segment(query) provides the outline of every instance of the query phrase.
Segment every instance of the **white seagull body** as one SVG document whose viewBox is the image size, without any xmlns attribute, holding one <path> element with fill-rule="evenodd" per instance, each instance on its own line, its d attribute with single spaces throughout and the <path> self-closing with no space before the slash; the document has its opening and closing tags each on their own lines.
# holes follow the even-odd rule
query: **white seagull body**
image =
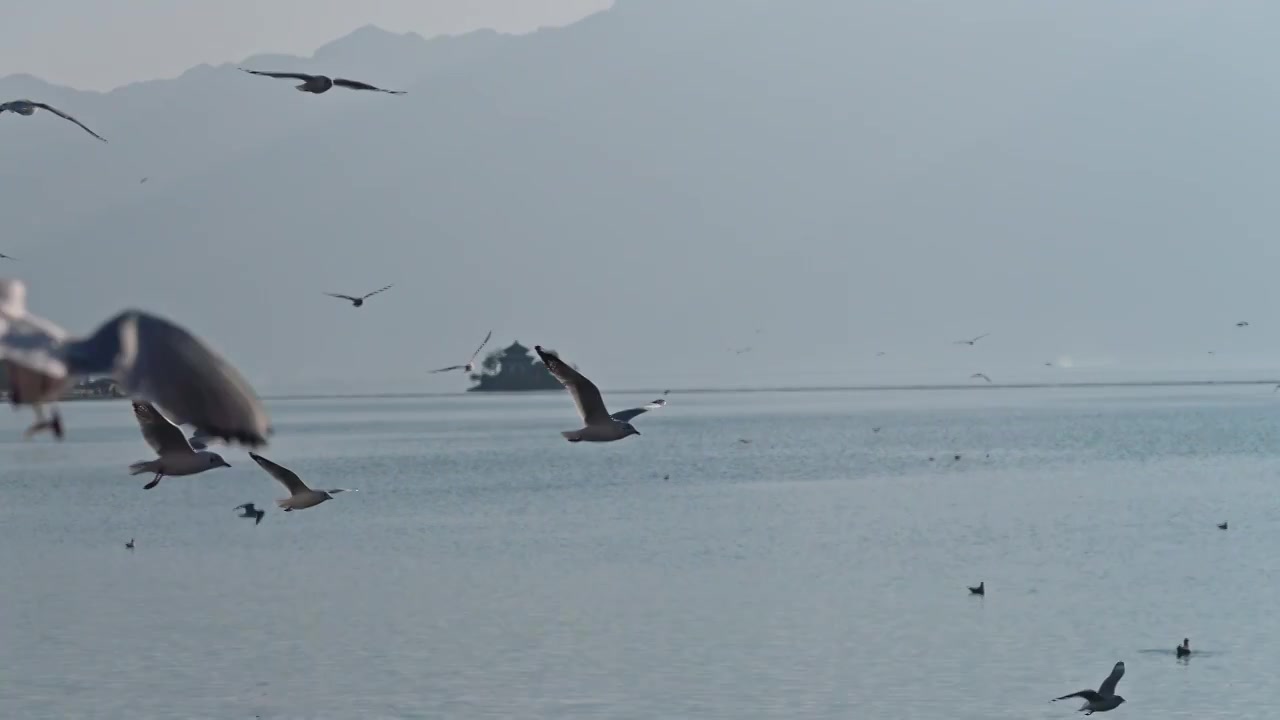
<svg viewBox="0 0 1280 720">
<path fill-rule="evenodd" d="M 464 372 L 469 373 L 473 371 L 475 361 L 479 354 L 491 337 L 493 331 L 489 331 L 480 345 L 475 351 L 468 362 L 464 365 L 456 365 L 442 368 L 431 371 L 432 374 L 462 369 Z"/>
<path fill-rule="evenodd" d="M 609 414 L 599 390 L 591 381 L 559 358 L 555 352 L 535 346 L 535 350 L 551 374 L 568 389 L 585 424 L 582 429 L 560 433 L 570 442 L 609 442 L 640 434 L 629 421 L 642 413 L 665 406 L 666 400 L 659 398 L 644 406 Z"/>
<path fill-rule="evenodd" d="M 133 398 L 158 404 L 179 424 L 189 424 L 211 437 L 252 447 L 264 446 L 271 431 L 268 417 L 255 393 L 238 371 L 187 330 L 162 318 L 137 310 L 127 310 L 105 322 L 87 338 L 73 338 L 56 325 L 27 311 L 25 285 L 18 279 L 0 279 L 0 359 L 29 371 L 25 378 L 29 394 L 21 397 L 20 404 L 39 406 L 57 401 L 62 389 L 81 376 L 110 376 Z"/>
<path fill-rule="evenodd" d="M 45 110 L 54 114 L 77 125 L 94 137 L 106 143 L 106 139 L 97 134 L 75 118 L 47 104 L 25 100 L 15 100 L 0 104 L 0 114 L 6 111 L 25 116 L 31 116 L 39 109 Z"/>
<path fill-rule="evenodd" d="M 261 467 L 284 486 L 290 493 L 289 497 L 278 500 L 277 504 L 287 512 L 313 507 L 331 499 L 332 495 L 344 492 L 356 492 L 350 489 L 332 489 L 325 491 L 311 489 L 304 483 L 296 473 L 250 451 L 249 456 Z"/>
<path fill-rule="evenodd" d="M 197 474 L 220 467 L 231 467 L 218 454 L 207 451 L 195 451 L 179 428 L 162 415 L 152 404 L 144 402 L 133 402 L 133 410 L 145 440 L 159 456 L 156 460 L 136 462 L 130 466 L 130 474 L 156 473 L 153 480 L 144 486 L 145 490 L 154 488 L 163 476 L 183 476 Z"/>
</svg>

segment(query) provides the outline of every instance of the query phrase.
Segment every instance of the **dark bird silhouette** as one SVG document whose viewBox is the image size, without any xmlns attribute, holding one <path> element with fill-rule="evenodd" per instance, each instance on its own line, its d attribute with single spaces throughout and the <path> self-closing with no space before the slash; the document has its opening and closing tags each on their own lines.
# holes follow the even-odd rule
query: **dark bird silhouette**
<svg viewBox="0 0 1280 720">
<path fill-rule="evenodd" d="M 1246 327 L 1250 324 L 1246 321 L 1241 321 L 1236 323 L 1236 327 Z"/>
<path fill-rule="evenodd" d="M 373 91 L 399 95 L 407 93 L 403 91 L 391 90 L 378 87 L 358 81 L 341 78 L 332 78 L 325 76 L 300 73 L 257 71 L 240 68 L 244 72 L 256 75 L 280 79 L 289 79 L 302 80 L 302 84 L 296 86 L 296 90 L 317 94 L 323 94 L 335 86 L 351 89 Z"/>
<path fill-rule="evenodd" d="M 356 297 L 342 294 L 330 293 L 324 293 L 325 295 L 350 301 L 354 307 L 358 308 L 362 306 L 367 299 L 375 295 L 390 289 L 393 285 L 388 285 L 384 287 L 362 296 Z"/>
<path fill-rule="evenodd" d="M 467 363 L 463 365 L 456 365 L 442 368 L 431 371 L 432 374 L 460 369 L 468 373 L 472 372 L 476 358 L 492 336 L 492 331 L 489 332 L 480 345 L 475 351 Z"/>
<path fill-rule="evenodd" d="M 978 595 L 985 595 L 985 581 L 981 581 L 978 586 L 971 586 L 968 588 L 971 594 Z"/>
<path fill-rule="evenodd" d="M 1219 523 L 1217 527 L 1222 530 L 1227 530 L 1228 528 L 1228 523 L 1224 521 L 1225 522 Z"/>
<path fill-rule="evenodd" d="M 972 346 L 976 344 L 980 340 L 988 336 L 991 333 L 985 333 L 971 339 L 965 340 L 958 340 L 953 344 L 962 344 Z"/>
<path fill-rule="evenodd" d="M 135 547 L 134 539 L 132 537 L 131 540 L 126 543 L 125 547 L 130 550 L 133 550 Z"/>
<path fill-rule="evenodd" d="M 242 511 L 238 517 L 245 518 L 255 518 L 255 526 L 260 523 L 266 513 L 262 510 L 256 508 L 254 503 L 246 503 L 234 509 Z"/>
<path fill-rule="evenodd" d="M 1189 639 L 1185 637 L 1182 645 L 1178 646 L 1176 650 L 1176 654 L 1179 658 L 1188 656 L 1192 653 L 1189 647 Z"/>
<path fill-rule="evenodd" d="M 3 253 L 0 253 L 0 259 L 16 260 L 18 259 L 14 257 Z"/>
<path fill-rule="evenodd" d="M 979 378 L 984 380 L 988 383 L 992 382 L 990 378 L 986 374 L 982 373 L 975 373 L 969 377 L 972 379 L 976 379 Z"/>
<path fill-rule="evenodd" d="M 31 116 L 39 109 L 43 109 L 77 125 L 94 137 L 106 143 L 106 139 L 97 134 L 75 118 L 49 105 L 28 100 L 15 100 L 0 104 L 0 114 L 7 111 L 26 116 Z"/>
<path fill-rule="evenodd" d="M 1086 701 L 1085 705 L 1080 708 L 1087 715 L 1097 712 L 1102 712 L 1114 709 L 1125 701 L 1123 697 L 1115 694 L 1116 686 L 1126 671 L 1123 661 L 1116 663 L 1111 673 L 1102 683 L 1097 691 L 1091 690 L 1084 690 L 1056 698 L 1052 701 L 1055 701 L 1078 697 Z"/>
</svg>

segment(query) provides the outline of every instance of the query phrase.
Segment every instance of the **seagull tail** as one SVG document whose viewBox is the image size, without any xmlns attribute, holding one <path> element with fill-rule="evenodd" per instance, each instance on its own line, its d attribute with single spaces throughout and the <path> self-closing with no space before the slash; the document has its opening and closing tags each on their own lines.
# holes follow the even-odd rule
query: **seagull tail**
<svg viewBox="0 0 1280 720">
<path fill-rule="evenodd" d="M 135 475 L 147 473 L 159 472 L 159 460 L 153 460 L 151 461 L 142 461 L 133 463 L 129 467 L 130 475 Z"/>
<path fill-rule="evenodd" d="M 561 434 L 568 442 L 580 442 L 582 439 L 582 431 L 562 431 Z"/>
</svg>

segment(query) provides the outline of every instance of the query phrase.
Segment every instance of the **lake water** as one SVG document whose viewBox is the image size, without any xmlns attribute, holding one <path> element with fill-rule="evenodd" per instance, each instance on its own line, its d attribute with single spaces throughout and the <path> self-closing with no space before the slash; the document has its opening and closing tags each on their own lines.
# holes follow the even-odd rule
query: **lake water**
<svg viewBox="0 0 1280 720">
<path fill-rule="evenodd" d="M 167 478 L 151 492 L 125 466 L 149 455 L 124 401 L 65 404 L 66 442 L 19 439 L 30 413 L 4 415 L 0 431 L 0 718 L 637 718 L 1073 718 L 1079 703 L 1049 698 L 1099 684 L 1117 659 L 1128 666 L 1118 690 L 1128 701 L 1107 718 L 1276 718 L 1280 712 L 1275 670 L 1280 657 L 1280 398 L 1268 385 L 1247 387 L 671 394 L 669 407 L 636 420 L 643 435 L 607 445 L 566 444 L 557 432 L 578 426 L 564 394 L 270 401 L 277 437 L 265 455 L 297 471 L 312 487 L 358 487 L 317 508 L 285 514 L 272 505 L 284 492 L 239 449 L 223 452 L 233 466 L 193 478 Z M 246 501 L 270 508 L 260 527 L 232 512 Z M 1179 663 L 1171 651 L 1185 635 L 1201 654 Z M 652 396 L 608 395 L 617 410 Z M 965 590 L 984 579 L 984 599 Z"/>
</svg>

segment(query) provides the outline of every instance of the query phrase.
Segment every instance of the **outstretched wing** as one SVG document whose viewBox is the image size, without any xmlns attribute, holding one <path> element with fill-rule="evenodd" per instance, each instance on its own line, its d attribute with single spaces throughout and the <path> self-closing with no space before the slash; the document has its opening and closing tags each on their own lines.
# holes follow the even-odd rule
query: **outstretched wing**
<svg viewBox="0 0 1280 720">
<path fill-rule="evenodd" d="M 1098 690 L 1098 694 L 1104 697 L 1110 697 L 1114 695 L 1116 686 L 1123 676 L 1125 672 L 1125 666 L 1122 661 L 1116 663 L 1110 675 L 1103 681 Z"/>
<path fill-rule="evenodd" d="M 268 472 L 271 476 L 284 485 L 291 495 L 307 492 L 309 489 L 296 473 L 265 458 L 250 451 L 249 456 L 261 467 Z"/>
<path fill-rule="evenodd" d="M 559 358 L 556 353 L 542 349 L 541 346 L 535 346 L 535 350 L 551 374 L 568 389 L 583 420 L 587 425 L 600 424 L 608 424 L 612 421 L 597 387 L 587 378 Z"/>
<path fill-rule="evenodd" d="M 306 82 L 314 79 L 316 76 L 300 73 L 280 72 L 258 71 L 250 70 L 243 68 L 238 68 L 247 73 L 274 78 L 283 79 L 294 79 Z"/>
<path fill-rule="evenodd" d="M 405 91 L 389 90 L 358 81 L 341 78 L 333 78 L 334 85 L 351 89 L 375 91 L 391 94 L 406 94 Z"/>
<path fill-rule="evenodd" d="M 64 119 L 72 122 L 80 127 L 94 137 L 106 143 L 106 139 L 96 133 L 75 118 L 45 103 L 38 103 L 32 102 L 33 106 L 44 109 Z"/>
<path fill-rule="evenodd" d="M 357 492 L 357 489 L 351 489 L 338 488 L 334 489 L 331 489 L 324 491 L 331 495 L 346 492 Z"/>
<path fill-rule="evenodd" d="M 621 422 L 625 422 L 630 420 L 635 417 L 648 411 L 665 407 L 666 403 L 665 399 L 660 398 L 650 402 L 650 403 L 641 407 L 624 410 L 614 413 L 611 417 L 615 420 Z"/>
<path fill-rule="evenodd" d="M 353 302 L 362 298 L 358 298 L 342 294 L 330 293 L 327 292 L 322 294 L 329 296 L 342 299 Z"/>
<path fill-rule="evenodd" d="M 258 509 L 253 503 L 246 503 L 235 509 L 240 510 L 244 510 L 248 512 L 252 512 Z"/>
<path fill-rule="evenodd" d="M 470 362 L 474 363 L 476 358 L 487 343 L 490 339 L 492 335 L 492 330 L 490 330 L 482 342 L 470 358 Z"/>
<path fill-rule="evenodd" d="M 430 371 L 431 374 L 439 373 L 444 372 L 455 370 L 463 369 L 466 367 L 462 365 L 455 365 Z"/>
<path fill-rule="evenodd" d="M 194 451 L 180 428 L 165 417 L 151 403 L 134 401 L 132 407 L 144 438 L 158 455 L 190 454 Z"/>
<path fill-rule="evenodd" d="M 1089 702 L 1097 702 L 1103 699 L 1099 693 L 1093 690 L 1083 690 L 1078 692 L 1052 699 L 1055 701 L 1063 700 L 1078 697 Z"/>
<path fill-rule="evenodd" d="M 394 285 L 388 285 L 365 295 L 360 299 L 366 299 L 389 289 Z"/>
</svg>

